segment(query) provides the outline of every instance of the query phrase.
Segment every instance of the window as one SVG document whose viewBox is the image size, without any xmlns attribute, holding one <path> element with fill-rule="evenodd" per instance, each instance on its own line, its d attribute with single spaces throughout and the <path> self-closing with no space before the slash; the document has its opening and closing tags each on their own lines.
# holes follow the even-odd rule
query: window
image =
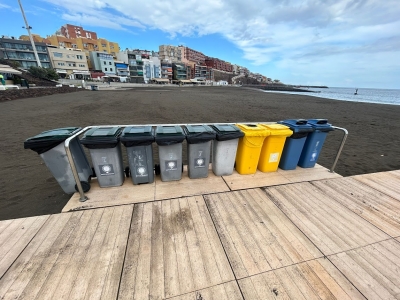
<svg viewBox="0 0 400 300">
<path fill-rule="evenodd" d="M 58 62 L 58 65 L 61 66 L 65 66 L 65 63 L 61 62 Z"/>
<path fill-rule="evenodd" d="M 76 58 L 79 59 L 83 59 L 83 56 L 81 55 L 76 55 Z"/>
<path fill-rule="evenodd" d="M 110 71 L 113 71 L 112 67 L 111 69 L 110 67 Z"/>
<path fill-rule="evenodd" d="M 105 61 L 103 61 L 104 65 L 106 65 L 108 63 Z"/>
<path fill-rule="evenodd" d="M 83 43 L 83 45 L 85 48 L 89 46 L 88 45 L 87 43 Z"/>
<path fill-rule="evenodd" d="M 76 64 L 74 63 L 68 63 L 68 66 L 72 67 L 76 67 Z"/>
<path fill-rule="evenodd" d="M 112 45 L 111 44 L 110 49 L 114 49 L 114 45 Z"/>
<path fill-rule="evenodd" d="M 106 48 L 108 46 L 105 44 L 101 44 L 103 48 Z"/>
<path fill-rule="evenodd" d="M 109 65 L 112 65 L 112 62 L 109 62 Z"/>
<path fill-rule="evenodd" d="M 108 71 L 107 67 L 106 69 L 105 67 L 105 71 Z"/>
<path fill-rule="evenodd" d="M 78 66 L 83 68 L 87 66 L 83 64 L 78 64 L 80 65 Z"/>
<path fill-rule="evenodd" d="M 53 52 L 53 56 L 56 57 L 61 57 L 59 58 L 63 57 L 63 54 L 58 52 Z"/>
</svg>

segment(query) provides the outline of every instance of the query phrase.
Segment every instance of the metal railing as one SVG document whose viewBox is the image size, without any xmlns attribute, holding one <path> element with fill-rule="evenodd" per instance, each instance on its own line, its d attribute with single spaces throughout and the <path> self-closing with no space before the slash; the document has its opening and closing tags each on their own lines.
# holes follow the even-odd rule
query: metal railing
<svg viewBox="0 0 400 300">
<path fill-rule="evenodd" d="M 69 147 L 71 141 L 91 128 L 102 127 L 118 126 L 123 128 L 127 127 L 148 126 L 183 126 L 190 125 L 188 123 L 180 124 L 141 124 L 119 125 L 104 125 L 88 126 L 79 131 L 67 139 L 65 141 L 64 145 L 66 152 L 71 168 L 76 184 L 80 197 L 79 201 L 84 202 L 89 199 L 84 193 L 77 170 L 75 164 L 72 154 Z M 333 173 L 339 158 L 348 135 L 348 131 L 345 129 L 340 127 L 332 126 L 336 130 L 344 131 L 344 135 L 333 164 L 329 172 Z M 207 125 L 220 124 L 224 125 L 243 124 L 274 124 L 277 122 L 236 122 L 234 123 L 189 123 L 192 125 Z"/>
</svg>

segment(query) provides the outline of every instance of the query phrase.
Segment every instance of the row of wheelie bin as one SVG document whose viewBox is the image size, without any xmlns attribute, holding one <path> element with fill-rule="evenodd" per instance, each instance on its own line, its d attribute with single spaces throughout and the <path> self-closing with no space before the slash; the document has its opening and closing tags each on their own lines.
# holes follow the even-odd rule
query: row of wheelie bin
<svg viewBox="0 0 400 300">
<path fill-rule="evenodd" d="M 100 187 L 120 186 L 124 183 L 125 175 L 131 177 L 133 184 L 152 183 L 154 179 L 154 172 L 161 175 L 161 181 L 181 180 L 183 167 L 182 156 L 182 142 L 186 139 L 188 147 L 187 156 L 188 175 L 191 179 L 208 177 L 212 148 L 212 172 L 218 176 L 231 175 L 234 167 L 239 174 L 253 174 L 258 169 L 263 172 L 273 172 L 280 168 L 284 170 L 295 169 L 297 165 L 304 168 L 314 167 L 317 160 L 328 131 L 334 130 L 325 118 L 311 120 L 287 120 L 272 124 L 225 124 L 176 126 L 158 126 L 154 129 L 150 126 L 131 126 L 124 129 L 117 126 L 94 127 L 87 131 L 81 139 L 73 139 L 69 145 L 83 189 L 86 193 L 90 188 L 90 178 L 96 176 Z M 64 141 L 82 129 L 75 127 L 50 130 L 42 133 L 25 141 L 24 146 L 37 152 L 42 158 L 66 194 L 74 193 L 77 189 L 64 146 Z M 158 145 L 159 157 L 159 164 L 154 166 L 152 145 L 155 141 Z M 124 169 L 122 155 L 121 143 L 125 146 L 130 167 Z M 89 149 L 93 167 L 91 168 L 81 145 Z"/>
</svg>

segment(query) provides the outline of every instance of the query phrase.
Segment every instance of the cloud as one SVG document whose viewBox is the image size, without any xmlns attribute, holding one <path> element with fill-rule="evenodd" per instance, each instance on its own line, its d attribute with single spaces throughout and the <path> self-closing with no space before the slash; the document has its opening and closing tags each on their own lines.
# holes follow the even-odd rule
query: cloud
<svg viewBox="0 0 400 300">
<path fill-rule="evenodd" d="M 400 68 L 400 35 L 398 35 L 400 8 L 397 0 L 380 1 L 376 0 L 285 0 L 281 1 L 265 0 L 244 1 L 240 0 L 204 0 L 200 2 L 195 0 L 162 0 L 144 1 L 138 4 L 129 0 L 84 0 L 42 0 L 65 10 L 61 17 L 65 20 L 82 24 L 106 27 L 118 30 L 157 29 L 165 32 L 173 39 L 179 40 L 183 37 L 199 37 L 212 34 L 220 35 L 241 50 L 245 59 L 255 66 L 283 66 L 293 74 L 299 74 L 304 71 L 303 66 L 317 61 L 325 63 L 320 67 L 334 69 L 339 60 L 346 64 L 361 53 L 366 65 L 379 54 L 398 59 L 390 63 Z"/>
</svg>

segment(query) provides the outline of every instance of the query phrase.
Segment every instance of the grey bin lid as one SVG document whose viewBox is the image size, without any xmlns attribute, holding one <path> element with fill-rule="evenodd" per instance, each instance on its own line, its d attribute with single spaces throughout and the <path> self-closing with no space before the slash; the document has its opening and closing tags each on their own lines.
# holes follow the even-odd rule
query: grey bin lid
<svg viewBox="0 0 400 300">
<path fill-rule="evenodd" d="M 185 128 L 186 138 L 189 144 L 195 144 L 207 142 L 216 138 L 216 134 L 214 130 L 209 126 L 205 125 L 186 125 Z"/>
<path fill-rule="evenodd" d="M 121 135 L 120 139 L 121 141 L 126 147 L 141 146 L 151 145 L 154 141 L 155 140 L 152 127 L 150 126 L 129 126 L 124 129 Z"/>
<path fill-rule="evenodd" d="M 232 124 L 215 124 L 211 126 L 216 132 L 216 140 L 221 141 L 231 140 L 233 139 L 240 138 L 244 136 L 244 133 L 236 126 Z"/>
<path fill-rule="evenodd" d="M 179 143 L 182 143 L 185 138 L 185 134 L 180 126 L 157 126 L 156 130 L 155 139 L 156 143 L 161 146 L 171 145 Z"/>
<path fill-rule="evenodd" d="M 81 140 L 81 144 L 85 145 L 88 149 L 96 149 L 113 148 L 117 146 L 119 142 L 119 136 L 121 133 L 121 127 L 115 126 L 111 126 L 107 127 L 96 127 L 91 129 L 87 131 Z"/>
<path fill-rule="evenodd" d="M 39 154 L 41 154 L 55 147 L 82 129 L 79 127 L 68 127 L 64 128 L 53 129 L 48 131 L 45 131 L 33 137 L 27 139 L 24 143 L 24 148 L 33 150 Z"/>
</svg>

